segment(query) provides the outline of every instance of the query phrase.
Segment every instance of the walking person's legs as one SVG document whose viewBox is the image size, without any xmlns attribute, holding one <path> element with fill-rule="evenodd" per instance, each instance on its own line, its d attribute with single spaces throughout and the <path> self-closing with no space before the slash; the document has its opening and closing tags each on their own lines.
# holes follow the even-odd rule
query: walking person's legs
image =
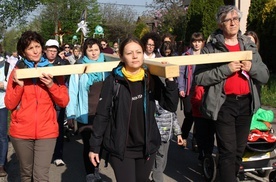
<svg viewBox="0 0 276 182">
<path fill-rule="evenodd" d="M 5 166 L 4 166 L 7 160 L 8 144 L 8 136 L 7 132 L 8 118 L 8 110 L 6 108 L 2 108 L 1 110 L 0 108 L 0 177 L 3 177 L 7 175 L 6 171 L 5 170 Z"/>
<path fill-rule="evenodd" d="M 56 145 L 54 151 L 53 157 L 53 161 L 56 166 L 61 166 L 65 165 L 65 164 L 63 160 L 63 154 L 64 136 L 64 122 L 65 112 L 65 108 L 60 108 L 59 112 L 58 110 L 57 112 L 58 120 L 59 130 L 59 134 L 57 138 Z"/>
<path fill-rule="evenodd" d="M 160 146 L 160 147 L 157 152 L 156 157 L 152 170 L 152 180 L 156 182 L 163 182 L 163 173 L 166 167 L 167 161 L 168 151 L 170 142 L 162 142 Z"/>
<path fill-rule="evenodd" d="M 149 159 L 141 158 L 135 160 L 136 180 L 136 182 L 141 181 L 139 182 L 146 181 L 144 182 L 148 181 L 150 173 L 152 169 L 156 156 L 156 154 L 151 154 L 150 158 Z"/>
<path fill-rule="evenodd" d="M 83 144 L 83 159 L 84 165 L 86 172 L 87 175 L 92 174 L 94 174 L 95 170 L 95 169 L 94 165 L 91 162 L 89 158 L 90 146 L 90 142 L 89 142 L 91 135 L 92 129 L 92 125 L 94 117 L 89 117 L 89 124 L 83 124 L 78 122 L 77 125 L 78 125 L 78 129 L 82 138 Z"/>
<path fill-rule="evenodd" d="M 181 128 L 182 134 L 182 138 L 185 140 L 183 145 L 185 146 L 187 145 L 187 141 L 189 134 L 190 131 L 192 127 L 194 119 L 193 121 L 192 111 L 191 98 L 191 96 L 189 95 L 187 96 L 183 98 L 182 97 L 183 107 L 184 118 L 183 123 Z"/>
<path fill-rule="evenodd" d="M 43 139 L 35 140 L 34 149 L 34 154 L 33 177 L 33 182 L 48 182 L 49 180 L 49 172 L 52 158 L 54 151 L 54 150 L 56 143 L 56 138 L 52 138 L 54 139 Z"/>
<path fill-rule="evenodd" d="M 250 106 L 251 98 L 246 98 L 242 100 L 238 100 L 230 98 L 227 98 L 225 102 L 222 106 L 219 112 L 217 121 L 215 121 L 216 130 L 218 146 L 219 154 L 219 172 L 221 181 L 230 182 L 236 181 L 237 173 L 239 169 L 243 152 L 245 148 L 247 139 L 249 133 L 250 121 L 251 121 Z"/>
<path fill-rule="evenodd" d="M 19 160 L 20 168 L 21 182 L 30 182 L 32 179 L 33 173 L 34 149 L 34 140 L 27 140 L 10 137 L 10 139 L 12 143 L 14 149 L 18 160 Z"/>
</svg>

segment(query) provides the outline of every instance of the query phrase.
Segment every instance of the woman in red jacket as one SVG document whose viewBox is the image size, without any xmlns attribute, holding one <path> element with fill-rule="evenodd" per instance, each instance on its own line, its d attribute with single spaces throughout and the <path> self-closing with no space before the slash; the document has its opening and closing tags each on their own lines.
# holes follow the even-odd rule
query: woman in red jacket
<svg viewBox="0 0 276 182">
<path fill-rule="evenodd" d="M 29 68 L 44 67 L 48 66 L 49 62 L 48 60 L 42 57 L 42 54 L 44 42 L 42 37 L 38 33 L 31 31 L 27 31 L 22 34 L 17 44 L 17 51 L 22 58 L 12 72 L 9 79 L 5 101 L 6 107 L 12 112 L 10 126 L 10 138 L 20 164 L 21 182 L 32 181 L 36 182 L 41 181 L 49 181 L 49 170 L 58 132 L 58 126 L 55 105 L 65 108 L 69 100 L 68 92 L 64 82 L 63 77 L 56 77 L 54 80 L 52 75 L 43 73 L 41 77 L 21 80 L 17 78 L 16 70 L 20 68 Z"/>
</svg>

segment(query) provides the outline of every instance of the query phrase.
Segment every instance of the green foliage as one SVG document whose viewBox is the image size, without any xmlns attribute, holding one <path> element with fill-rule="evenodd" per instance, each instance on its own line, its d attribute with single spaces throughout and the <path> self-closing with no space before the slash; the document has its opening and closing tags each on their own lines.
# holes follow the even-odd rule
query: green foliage
<svg viewBox="0 0 276 182">
<path fill-rule="evenodd" d="M 3 46 L 5 51 L 9 53 L 11 53 L 16 50 L 16 47 L 19 36 L 20 38 L 21 32 L 15 29 L 12 29 L 5 34 L 5 39 L 3 41 Z"/>
<path fill-rule="evenodd" d="M 267 84 L 262 87 L 261 94 L 261 101 L 263 105 L 267 105 L 269 106 L 276 107 L 276 75 L 274 74 L 272 75 L 271 75 L 269 80 Z"/>
<path fill-rule="evenodd" d="M 41 30 L 40 32 L 45 39 L 46 40 L 53 38 L 59 33 L 58 26 L 59 26 L 64 34 L 63 39 L 63 43 L 72 43 L 72 37 L 76 34 L 80 41 L 81 36 L 81 31 L 75 33 L 78 28 L 77 24 L 79 23 L 83 11 L 87 8 L 87 13 L 86 22 L 88 22 L 88 27 L 90 30 L 88 36 L 92 36 L 95 28 L 97 24 L 101 22 L 99 11 L 99 6 L 96 0 L 89 0 L 85 1 L 81 0 L 68 0 L 67 2 L 61 1 L 57 1 L 49 2 L 45 3 L 45 8 L 41 14 Z"/>
<path fill-rule="evenodd" d="M 215 18 L 216 13 L 219 7 L 225 4 L 223 0 L 193 0 L 190 5 L 188 11 L 187 15 L 187 19 L 185 29 L 186 27 L 185 41 L 186 45 L 189 45 L 190 38 L 193 33 L 196 32 L 202 32 L 206 40 L 210 34 L 215 30 L 217 29 L 217 24 Z"/>
<path fill-rule="evenodd" d="M 202 24 L 202 28 L 201 30 L 205 38 L 206 39 L 207 39 L 209 35 L 213 33 L 218 27 L 215 17 L 219 7 L 225 4 L 223 0 L 207 0 L 209 1 L 205 1 L 203 15 Z"/>
<path fill-rule="evenodd" d="M 186 18 L 186 24 L 185 28 L 186 32 L 184 40 L 186 45 L 189 45 L 190 38 L 193 33 L 202 31 L 202 21 L 203 17 L 204 5 L 205 0 L 192 0 L 190 5 L 189 6 Z"/>
<path fill-rule="evenodd" d="M 275 72 L 276 70 L 276 64 L 275 60 L 276 54 L 274 45 L 276 41 L 276 4 L 275 0 L 254 0 L 256 1 L 251 1 L 251 5 L 249 11 L 249 15 L 247 21 L 247 30 L 255 31 L 257 34 L 259 38 L 260 42 L 260 49 L 259 51 L 263 60 L 267 65 L 269 67 L 270 71 Z"/>
<path fill-rule="evenodd" d="M 265 4 L 268 0 L 253 0 L 255 1 L 251 1 L 250 7 L 249 9 L 249 13 L 247 19 L 247 30 L 253 30 L 257 32 L 262 32 L 260 24 L 262 24 L 262 19 L 259 17 L 262 17 L 262 11 Z"/>
<path fill-rule="evenodd" d="M 147 25 L 143 22 L 138 22 L 136 25 L 135 32 L 134 30 L 134 35 L 138 38 L 142 38 L 143 36 L 144 35 L 150 31 Z"/>
<path fill-rule="evenodd" d="M 15 23 L 22 24 L 27 23 L 26 18 L 33 10 L 37 8 L 37 7 L 40 3 L 40 1 L 36 0 L 3 0 L 1 1 L 0 2 L 0 22 L 2 23 L 0 26 L 6 28 L 10 26 Z"/>
</svg>

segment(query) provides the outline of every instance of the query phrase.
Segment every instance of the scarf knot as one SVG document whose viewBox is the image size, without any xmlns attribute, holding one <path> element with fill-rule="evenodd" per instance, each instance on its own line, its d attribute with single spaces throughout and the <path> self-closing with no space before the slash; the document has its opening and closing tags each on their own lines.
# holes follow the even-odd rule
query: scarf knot
<svg viewBox="0 0 276 182">
<path fill-rule="evenodd" d="M 89 90 L 89 87 L 95 82 L 103 81 L 103 73 L 99 72 L 101 73 L 87 73 L 87 81 L 85 81 L 86 85 L 86 90 L 90 91 Z M 82 62 L 83 63 L 87 63 L 85 64 L 90 63 L 88 64 L 92 63 L 95 63 L 104 62 L 104 56 L 101 52 L 97 60 L 91 60 L 86 56 L 83 57 Z"/>
</svg>

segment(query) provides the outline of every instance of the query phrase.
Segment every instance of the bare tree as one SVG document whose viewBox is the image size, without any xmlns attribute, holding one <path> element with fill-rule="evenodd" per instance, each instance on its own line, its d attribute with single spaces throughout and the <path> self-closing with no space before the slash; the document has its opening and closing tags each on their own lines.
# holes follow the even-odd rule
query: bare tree
<svg viewBox="0 0 276 182">
<path fill-rule="evenodd" d="M 105 33 L 106 38 L 111 41 L 117 40 L 121 40 L 125 38 L 130 34 L 133 34 L 135 29 L 135 23 L 137 19 L 136 12 L 135 10 L 128 6 L 123 6 L 120 8 L 114 4 L 107 4 L 103 6 L 101 6 L 101 12 L 104 12 L 102 17 L 103 19 L 103 25 Z"/>
</svg>

